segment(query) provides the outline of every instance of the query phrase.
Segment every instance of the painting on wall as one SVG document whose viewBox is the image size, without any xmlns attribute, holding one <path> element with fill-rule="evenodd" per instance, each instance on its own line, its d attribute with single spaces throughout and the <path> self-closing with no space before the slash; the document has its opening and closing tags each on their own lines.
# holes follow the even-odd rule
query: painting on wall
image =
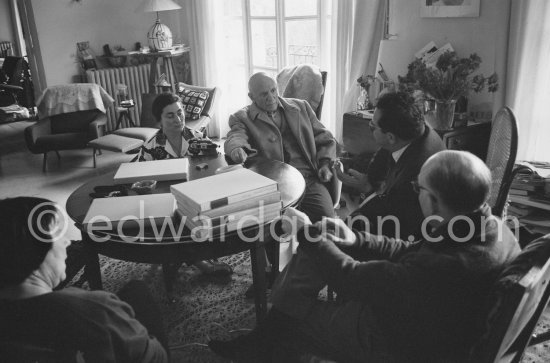
<svg viewBox="0 0 550 363">
<path fill-rule="evenodd" d="M 480 0 L 420 0 L 421 4 L 421 17 L 478 17 L 480 8 Z"/>
</svg>

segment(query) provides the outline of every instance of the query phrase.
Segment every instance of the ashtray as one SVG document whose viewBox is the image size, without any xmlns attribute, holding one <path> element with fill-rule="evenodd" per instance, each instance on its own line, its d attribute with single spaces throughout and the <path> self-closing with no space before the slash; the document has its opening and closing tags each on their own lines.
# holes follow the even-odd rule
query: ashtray
<svg viewBox="0 0 550 363">
<path fill-rule="evenodd" d="M 131 188 L 130 189 L 141 195 L 141 194 L 145 194 L 150 193 L 155 189 L 157 182 L 156 180 L 145 180 L 141 181 L 138 181 L 132 184 Z"/>
</svg>

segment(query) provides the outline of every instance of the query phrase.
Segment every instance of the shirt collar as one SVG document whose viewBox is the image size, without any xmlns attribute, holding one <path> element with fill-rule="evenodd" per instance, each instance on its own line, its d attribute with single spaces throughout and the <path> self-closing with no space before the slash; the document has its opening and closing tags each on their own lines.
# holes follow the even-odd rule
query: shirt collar
<svg viewBox="0 0 550 363">
<path fill-rule="evenodd" d="M 396 164 L 400 158 L 410 144 L 410 143 L 408 144 L 396 151 L 392 152 L 392 157 L 394 160 Z"/>
<path fill-rule="evenodd" d="M 261 110 L 253 101 L 252 104 L 250 106 L 250 114 L 252 119 L 255 119 L 258 115 L 263 114 L 267 117 L 269 118 L 269 117 L 266 111 Z M 279 97 L 277 101 L 278 106 L 277 110 L 279 110 L 279 108 L 282 108 L 282 104 Z"/>
</svg>

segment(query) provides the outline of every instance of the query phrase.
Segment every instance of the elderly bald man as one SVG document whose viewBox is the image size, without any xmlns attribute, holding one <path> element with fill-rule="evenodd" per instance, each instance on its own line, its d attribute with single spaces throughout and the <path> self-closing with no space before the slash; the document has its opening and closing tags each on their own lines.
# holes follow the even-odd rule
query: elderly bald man
<svg viewBox="0 0 550 363">
<path fill-rule="evenodd" d="M 472 154 L 460 151 L 441 151 L 428 159 L 421 169 L 418 180 L 414 184 L 425 219 L 423 238 L 415 242 L 402 241 L 349 229 L 342 220 L 330 219 L 313 225 L 302 212 L 290 211 L 295 223 L 283 222 L 283 228 L 288 231 L 293 227 L 297 228 L 298 252 L 276 281 L 272 293 L 273 306 L 264 322 L 250 333 L 228 342 L 212 341 L 208 344 L 216 353 L 229 358 L 262 362 L 279 347 L 284 347 L 284 352 L 308 352 L 321 355 L 340 362 L 428 362 L 466 361 L 466 354 L 476 338 L 488 289 L 501 268 L 519 254 L 520 248 L 514 235 L 497 217 L 493 216 L 487 204 L 491 186 L 491 174 L 483 162 Z M 344 302 L 337 305 L 317 300 L 318 293 L 329 282 Z"/>
<path fill-rule="evenodd" d="M 236 163 L 243 163 L 248 157 L 259 156 L 288 163 L 298 169 L 306 180 L 306 192 L 298 208 L 307 214 L 314 223 L 325 216 L 334 217 L 333 204 L 328 190 L 324 184 L 332 179 L 331 163 L 336 157 L 336 142 L 333 136 L 319 121 L 310 105 L 304 100 L 279 97 L 276 81 L 265 73 L 259 72 L 251 77 L 248 84 L 250 98 L 253 102 L 230 116 L 229 122 L 230 130 L 224 145 L 225 153 Z"/>
</svg>

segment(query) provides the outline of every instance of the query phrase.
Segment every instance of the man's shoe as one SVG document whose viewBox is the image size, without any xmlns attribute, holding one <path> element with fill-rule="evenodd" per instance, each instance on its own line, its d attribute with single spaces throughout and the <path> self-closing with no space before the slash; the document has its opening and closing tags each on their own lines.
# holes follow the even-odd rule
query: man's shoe
<svg viewBox="0 0 550 363">
<path fill-rule="evenodd" d="M 204 260 L 202 261 L 198 261 L 192 264 L 196 267 L 205 275 L 210 276 L 227 276 L 232 274 L 233 272 L 232 268 L 228 264 L 214 260 Z"/>
</svg>

